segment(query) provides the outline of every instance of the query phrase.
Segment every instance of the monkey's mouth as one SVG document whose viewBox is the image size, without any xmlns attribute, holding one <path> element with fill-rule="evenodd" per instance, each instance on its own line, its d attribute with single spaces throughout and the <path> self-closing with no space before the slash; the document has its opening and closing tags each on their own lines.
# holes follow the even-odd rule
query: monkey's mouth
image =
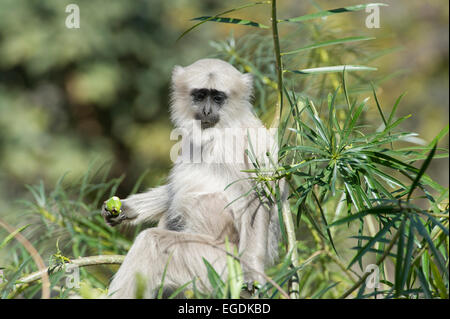
<svg viewBox="0 0 450 319">
<path fill-rule="evenodd" d="M 210 128 L 215 126 L 217 123 L 217 121 L 206 121 L 202 120 L 201 123 L 201 128 L 204 129 Z"/>
</svg>

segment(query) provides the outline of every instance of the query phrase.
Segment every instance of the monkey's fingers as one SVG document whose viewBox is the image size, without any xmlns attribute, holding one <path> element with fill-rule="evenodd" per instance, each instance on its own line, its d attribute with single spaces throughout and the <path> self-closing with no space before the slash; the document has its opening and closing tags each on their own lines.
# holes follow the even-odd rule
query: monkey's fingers
<svg viewBox="0 0 450 319">
<path fill-rule="evenodd" d="M 114 226 L 119 224 L 125 219 L 125 215 L 121 209 L 116 207 L 111 206 L 111 203 L 108 203 L 110 200 L 104 202 L 102 207 L 101 214 L 105 221 L 109 226 Z"/>
</svg>

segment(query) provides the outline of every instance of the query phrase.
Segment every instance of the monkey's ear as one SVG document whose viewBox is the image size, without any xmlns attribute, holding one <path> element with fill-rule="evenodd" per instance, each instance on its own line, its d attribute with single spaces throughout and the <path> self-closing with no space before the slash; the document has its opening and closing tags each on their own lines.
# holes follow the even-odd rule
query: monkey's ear
<svg viewBox="0 0 450 319">
<path fill-rule="evenodd" d="M 244 73 L 246 74 L 242 74 L 242 80 L 245 86 L 246 91 L 245 94 L 246 98 L 250 98 L 253 94 L 253 75 L 250 73 Z"/>
<path fill-rule="evenodd" d="M 180 66 L 176 65 L 173 69 L 172 74 L 172 87 L 173 91 L 182 92 L 185 87 L 183 79 L 183 75 L 185 72 L 184 68 Z"/>
<path fill-rule="evenodd" d="M 174 67 L 172 73 L 172 81 L 175 82 L 176 82 L 176 80 L 180 75 L 184 73 L 184 68 L 178 65 L 177 65 L 175 66 Z"/>
</svg>

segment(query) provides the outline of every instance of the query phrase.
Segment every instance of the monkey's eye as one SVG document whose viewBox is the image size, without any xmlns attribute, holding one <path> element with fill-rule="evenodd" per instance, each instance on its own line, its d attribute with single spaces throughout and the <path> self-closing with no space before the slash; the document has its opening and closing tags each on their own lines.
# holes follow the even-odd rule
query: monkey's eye
<svg viewBox="0 0 450 319">
<path fill-rule="evenodd" d="M 193 96 L 194 101 L 199 102 L 203 101 L 206 97 L 208 95 L 206 91 L 202 89 L 200 90 L 193 90 L 191 93 L 192 98 Z"/>
<path fill-rule="evenodd" d="M 218 95 L 214 96 L 214 98 L 213 98 L 215 103 L 220 104 L 222 104 L 224 100 L 224 97 L 220 96 L 216 96 Z"/>
<path fill-rule="evenodd" d="M 220 91 L 216 91 L 212 93 L 213 97 L 213 100 L 215 103 L 220 105 L 223 104 L 226 98 L 226 94 Z"/>
</svg>

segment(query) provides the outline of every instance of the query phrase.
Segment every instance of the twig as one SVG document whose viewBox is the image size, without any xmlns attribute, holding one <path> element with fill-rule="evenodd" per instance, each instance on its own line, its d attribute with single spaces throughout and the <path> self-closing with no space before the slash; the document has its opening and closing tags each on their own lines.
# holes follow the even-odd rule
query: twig
<svg viewBox="0 0 450 319">
<path fill-rule="evenodd" d="M 41 299 L 50 299 L 50 283 L 48 275 L 46 271 L 45 263 L 42 258 L 38 252 L 30 242 L 19 232 L 18 232 L 13 235 L 24 247 L 30 254 L 36 265 L 41 273 L 41 274 L 38 276 L 42 278 L 42 294 Z M 15 232 L 14 228 L 2 220 L 0 218 L 0 226 L 10 233 Z"/>
<path fill-rule="evenodd" d="M 120 255 L 99 255 L 97 256 L 82 257 L 77 259 L 72 260 L 69 262 L 63 264 L 68 264 L 75 265 L 79 267 L 91 266 L 93 265 L 116 264 L 121 264 L 126 256 Z M 18 285 L 28 284 L 38 280 L 44 274 L 48 275 L 48 268 L 45 268 L 21 278 L 17 281 L 19 281 Z"/>
</svg>

